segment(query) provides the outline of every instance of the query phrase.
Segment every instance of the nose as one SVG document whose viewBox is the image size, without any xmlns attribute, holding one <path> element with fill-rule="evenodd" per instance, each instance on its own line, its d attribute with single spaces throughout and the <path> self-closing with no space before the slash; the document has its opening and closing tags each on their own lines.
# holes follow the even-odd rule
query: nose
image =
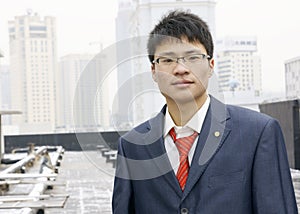
<svg viewBox="0 0 300 214">
<path fill-rule="evenodd" d="M 189 73 L 190 72 L 189 68 L 183 63 L 185 62 L 184 59 L 180 58 L 178 58 L 177 61 L 176 65 L 173 70 L 173 73 L 176 75 L 181 75 Z"/>
</svg>

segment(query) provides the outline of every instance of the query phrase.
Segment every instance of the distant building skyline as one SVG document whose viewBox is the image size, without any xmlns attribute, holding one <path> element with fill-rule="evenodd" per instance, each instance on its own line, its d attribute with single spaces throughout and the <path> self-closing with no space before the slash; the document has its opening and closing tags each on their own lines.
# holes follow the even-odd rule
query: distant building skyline
<svg viewBox="0 0 300 214">
<path fill-rule="evenodd" d="M 49 54 L 49 58 L 43 62 L 39 54 L 30 50 L 32 45 L 33 51 L 35 46 L 34 40 L 38 41 L 36 47 L 41 53 L 42 47 L 48 48 L 57 42 L 39 43 L 44 39 L 38 38 L 28 38 L 23 40 L 20 36 L 18 42 L 14 42 L 15 52 L 10 54 L 10 64 L 13 69 L 10 73 L 11 77 L 22 77 L 25 70 L 31 72 L 30 76 L 32 80 L 27 84 L 17 78 L 17 81 L 13 80 L 12 88 L 15 94 L 18 83 L 23 84 L 22 91 L 17 92 L 20 94 L 19 98 L 28 104 L 22 109 L 23 115 L 13 116 L 14 124 L 19 124 L 20 118 L 25 118 L 24 111 L 28 113 L 29 109 L 35 118 L 32 117 L 33 126 L 23 126 L 24 128 L 19 130 L 22 133 L 32 130 L 35 132 L 51 132 L 65 125 L 70 122 L 62 122 L 57 114 L 61 115 L 68 110 L 66 102 L 64 110 L 58 108 L 59 103 L 57 93 L 59 93 L 55 78 L 61 75 L 57 70 L 55 75 L 42 78 L 43 68 L 45 68 L 55 60 Z M 127 97 L 122 97 L 128 105 L 124 106 L 122 102 L 119 103 L 119 110 L 123 105 L 122 114 L 118 119 L 114 118 L 115 122 L 125 122 L 124 127 L 132 126 L 150 117 L 159 110 L 164 101 L 151 77 L 150 66 L 147 56 L 143 56 L 138 59 L 129 60 L 121 63 L 118 67 L 121 71 L 118 76 L 118 83 L 117 90 L 130 89 L 134 99 L 128 104 Z M 154 0 L 140 1 L 121 1 L 123 6 L 119 5 L 119 13 L 116 24 L 117 36 L 117 40 L 135 37 L 145 37 L 163 13 L 172 8 L 180 7 L 188 9 L 199 14 L 203 13 L 207 20 L 214 22 L 214 7 L 215 1 L 177 1 L 173 0 L 165 1 Z M 106 128 L 111 126 L 111 118 L 117 115 L 110 115 L 110 109 L 107 96 L 111 96 L 108 88 L 101 92 L 102 100 L 98 97 L 99 108 L 97 113 L 98 125 Z M 42 28 L 36 29 L 28 27 L 29 31 L 25 34 L 29 35 L 31 33 L 38 37 L 42 36 L 45 32 Z M 24 63 L 23 52 L 27 58 L 30 54 L 31 56 L 29 63 Z M 18 67 L 23 68 L 23 73 L 14 73 Z M 20 24 L 14 23 L 14 29 L 22 29 Z M 37 98 L 38 91 L 46 95 L 41 98 Z M 215 25 L 208 22 L 215 35 Z M 53 87 L 53 94 L 46 92 L 49 87 Z M 20 31 L 14 33 L 10 32 L 9 35 L 22 35 Z M 56 31 L 46 33 L 47 35 L 56 34 Z M 128 83 L 133 84 L 134 87 L 128 87 Z M 32 95 L 25 97 L 25 92 Z M 22 60 L 15 64 L 17 58 Z M 249 85 L 245 79 L 245 87 Z M 54 100 L 53 108 L 50 100 Z M 38 24 L 38 27 L 43 27 L 43 24 Z M 124 53 L 130 55 L 130 50 Z M 32 13 L 31 16 L 40 16 Z M 16 106 L 11 106 L 15 109 L 19 108 Z M 85 124 L 83 116 L 81 121 Z M 51 122 L 47 121 L 51 116 Z M 203 8 L 208 7 L 209 11 Z M 36 72 L 37 68 L 41 73 Z M 13 22 L 17 22 L 16 17 Z M 57 29 L 54 27 L 45 27 L 50 28 Z M 52 48 L 54 52 L 58 50 Z M 47 100 L 44 104 L 42 100 Z M 65 120 L 69 120 L 66 115 Z M 15 101 L 16 97 L 12 96 Z M 129 120 L 130 124 L 126 124 Z M 124 84 L 127 85 L 124 89 Z M 45 85 L 45 90 L 42 86 Z M 38 21 L 32 23 L 39 23 Z M 148 84 L 153 83 L 153 85 Z"/>
<path fill-rule="evenodd" d="M 217 64 L 216 69 L 215 69 L 218 75 L 220 90 L 225 92 L 226 91 L 252 91 L 256 96 L 260 96 L 262 91 L 261 59 L 257 52 L 257 38 L 254 36 L 228 36 L 217 40 L 216 44 L 216 48 L 217 54 L 216 58 Z"/>
<path fill-rule="evenodd" d="M 59 61 L 59 65 L 57 83 L 57 88 L 58 92 L 57 94 L 56 117 L 56 125 L 55 129 L 58 131 L 74 131 L 73 107 L 74 103 L 74 98 L 76 89 L 76 85 L 80 77 L 81 73 L 87 64 L 93 59 L 94 55 L 90 54 L 68 54 L 68 55 L 61 57 Z"/>
<path fill-rule="evenodd" d="M 57 69 L 57 49 L 56 26 L 56 21 L 54 17 L 47 16 L 41 17 L 35 13 L 28 12 L 28 14 L 20 16 L 16 16 L 8 22 L 10 57 L 10 68 L 12 85 L 11 94 L 12 97 L 11 104 L 13 108 L 22 111 L 22 115 L 11 118 L 13 124 L 18 124 L 21 133 L 33 133 L 53 132 L 55 125 L 55 106 L 56 80 L 55 80 Z"/>
<path fill-rule="evenodd" d="M 11 80 L 10 79 L 11 77 L 8 65 L 3 65 L 0 63 L 0 101 L 1 110 L 7 110 L 11 108 L 11 102 L 10 89 L 11 91 L 10 84 Z"/>
<path fill-rule="evenodd" d="M 286 61 L 285 62 L 285 80 L 286 92 L 286 96 L 288 99 L 295 98 L 300 98 L 300 55 L 298 56 L 293 58 Z"/>
<path fill-rule="evenodd" d="M 216 34 L 218 38 L 229 35 L 257 35 L 259 52 L 262 58 L 263 89 L 265 93 L 272 92 L 285 92 L 284 79 L 284 62 L 299 55 L 299 50 L 296 45 L 300 36 L 300 29 L 298 26 L 300 22 L 299 1 L 291 0 L 287 0 L 284 5 L 281 1 L 276 2 L 253 0 L 223 0 L 216 3 Z M 57 20 L 58 54 L 59 57 L 72 53 L 84 53 L 94 51 L 99 51 L 98 47 L 90 45 L 91 42 L 102 41 L 104 49 L 105 48 L 116 43 L 115 36 L 115 19 L 117 14 L 118 4 L 118 0 L 109 1 L 99 7 L 100 2 L 95 0 L 83 1 L 78 1 L 70 7 L 70 4 L 65 1 L 54 0 L 50 1 L 40 1 L 36 0 L 24 1 L 15 1 L 13 0 L 6 3 L 6 5 L 0 9 L 1 16 L 0 23 L 0 47 L 5 54 L 5 57 L 1 59 L 3 64 L 9 64 L 9 45 L 7 27 L 7 21 L 12 19 L 17 15 L 22 15 L 29 7 L 40 14 L 54 16 Z M 277 47 L 278 51 L 274 51 L 274 47 Z M 167 11 L 174 8 L 166 8 Z M 138 2 L 149 2 L 144 0 Z M 270 76 L 272 76 L 272 81 L 270 81 Z M 271 6 L 272 9 L 267 10 Z"/>
<path fill-rule="evenodd" d="M 111 116 L 109 110 L 109 87 L 106 81 L 100 86 L 99 81 L 104 74 L 102 67 L 103 62 L 101 56 L 93 54 L 69 54 L 60 58 L 57 85 L 57 104 L 56 132 L 73 132 L 77 130 L 86 131 L 96 128 L 102 130 L 109 129 L 110 127 Z"/>
<path fill-rule="evenodd" d="M 5 56 L 3 54 L 0 48 L 0 67 L 1 65 L 0 70 L 1 73 L 0 74 L 2 74 L 2 71 L 1 58 Z M 2 101 L 3 91 L 0 87 L 0 107 L 2 107 Z M 1 75 L 0 77 L 0 81 L 2 81 Z"/>
<path fill-rule="evenodd" d="M 11 98 L 10 93 L 11 95 L 11 89 L 10 85 L 11 81 L 11 76 L 8 65 L 2 65 L 0 62 L 0 111 L 3 110 L 12 110 L 11 103 Z M 2 118 L 2 124 L 5 125 L 11 125 L 11 116 L 7 115 L 6 116 Z"/>
</svg>

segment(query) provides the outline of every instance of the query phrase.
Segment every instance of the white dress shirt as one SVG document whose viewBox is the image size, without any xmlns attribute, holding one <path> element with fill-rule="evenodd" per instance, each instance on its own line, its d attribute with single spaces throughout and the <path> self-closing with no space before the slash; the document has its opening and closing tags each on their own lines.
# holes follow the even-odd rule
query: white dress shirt
<svg viewBox="0 0 300 214">
<path fill-rule="evenodd" d="M 204 104 L 203 105 L 188 122 L 185 126 L 176 126 L 174 122 L 169 113 L 168 108 L 166 110 L 165 121 L 164 132 L 165 148 L 172 167 L 176 175 L 180 163 L 179 160 L 179 153 L 175 144 L 173 140 L 169 134 L 169 131 L 174 127 L 176 134 L 176 138 L 180 138 L 192 135 L 194 131 L 200 133 L 203 123 L 209 107 L 210 102 L 210 98 L 208 95 L 207 98 Z M 197 147 L 198 136 L 197 136 L 189 152 L 188 159 L 189 160 L 189 164 L 191 165 L 192 159 L 195 151 L 196 145 Z"/>
</svg>

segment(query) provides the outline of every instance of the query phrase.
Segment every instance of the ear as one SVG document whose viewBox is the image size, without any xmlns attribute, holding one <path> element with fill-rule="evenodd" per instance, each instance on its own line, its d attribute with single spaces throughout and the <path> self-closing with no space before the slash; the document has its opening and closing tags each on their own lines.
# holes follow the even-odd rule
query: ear
<svg viewBox="0 0 300 214">
<path fill-rule="evenodd" d="M 157 82 L 157 80 L 155 68 L 155 64 L 152 63 L 151 66 L 152 77 L 155 82 Z"/>
<path fill-rule="evenodd" d="M 215 62 L 213 57 L 209 62 L 209 77 L 211 77 L 213 73 L 214 69 L 214 66 Z"/>
</svg>

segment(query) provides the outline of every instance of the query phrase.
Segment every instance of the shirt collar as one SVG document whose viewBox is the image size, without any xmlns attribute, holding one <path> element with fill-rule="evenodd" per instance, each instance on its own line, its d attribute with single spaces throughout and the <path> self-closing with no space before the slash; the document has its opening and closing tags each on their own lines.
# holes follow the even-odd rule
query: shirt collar
<svg viewBox="0 0 300 214">
<path fill-rule="evenodd" d="M 200 108 L 188 122 L 184 127 L 178 126 L 176 126 L 168 110 L 168 106 L 166 109 L 165 121 L 164 132 L 164 137 L 166 136 L 173 127 L 175 127 L 175 131 L 177 134 L 177 130 L 183 128 L 187 127 L 199 133 L 200 133 L 203 123 L 209 107 L 210 101 L 210 96 L 208 95 L 206 100 L 202 107 Z"/>
</svg>

